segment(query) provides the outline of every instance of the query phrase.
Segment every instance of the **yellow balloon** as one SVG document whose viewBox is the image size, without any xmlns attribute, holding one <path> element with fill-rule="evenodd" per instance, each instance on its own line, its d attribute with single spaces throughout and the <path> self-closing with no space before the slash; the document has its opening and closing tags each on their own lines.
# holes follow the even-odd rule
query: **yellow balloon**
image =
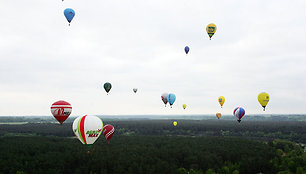
<svg viewBox="0 0 306 174">
<path fill-rule="evenodd" d="M 220 103 L 222 109 L 223 103 L 224 105 L 225 100 L 224 96 L 220 96 L 218 99 L 219 104 Z"/>
<path fill-rule="evenodd" d="M 265 107 L 266 107 L 268 103 L 270 98 L 268 93 L 264 92 L 260 93 L 258 96 L 258 100 L 261 105 L 262 106 L 264 111 L 265 111 Z"/>
<path fill-rule="evenodd" d="M 217 29 L 216 25 L 213 23 L 211 23 L 207 25 L 206 30 L 208 35 L 209 35 L 211 41 L 211 38 L 215 33 Z"/>
<path fill-rule="evenodd" d="M 216 113 L 216 117 L 219 119 L 221 117 L 221 113 Z"/>
<path fill-rule="evenodd" d="M 175 126 L 177 126 L 177 121 L 174 121 L 173 124 Z"/>
<path fill-rule="evenodd" d="M 183 104 L 183 108 L 186 109 L 187 105 L 185 104 Z"/>
</svg>

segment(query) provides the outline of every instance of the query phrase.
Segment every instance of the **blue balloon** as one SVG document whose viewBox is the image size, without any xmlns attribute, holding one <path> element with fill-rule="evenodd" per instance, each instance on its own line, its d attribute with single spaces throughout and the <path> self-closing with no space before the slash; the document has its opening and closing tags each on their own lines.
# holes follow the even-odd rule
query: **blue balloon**
<svg viewBox="0 0 306 174">
<path fill-rule="evenodd" d="M 75 11 L 73 9 L 69 8 L 68 8 L 64 10 L 64 14 L 66 18 L 69 23 L 71 22 L 75 15 Z"/>
<path fill-rule="evenodd" d="M 171 106 L 172 106 L 176 99 L 176 98 L 175 94 L 170 93 L 169 95 L 168 93 L 167 99 L 170 105 Z"/>
<path fill-rule="evenodd" d="M 185 53 L 188 54 L 189 50 L 190 50 L 188 46 L 186 46 L 185 49 Z"/>
</svg>

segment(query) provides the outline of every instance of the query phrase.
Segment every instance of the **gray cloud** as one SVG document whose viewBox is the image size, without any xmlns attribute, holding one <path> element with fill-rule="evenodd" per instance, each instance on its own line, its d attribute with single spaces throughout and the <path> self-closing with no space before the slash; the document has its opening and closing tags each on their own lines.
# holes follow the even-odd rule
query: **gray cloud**
<svg viewBox="0 0 306 174">
<path fill-rule="evenodd" d="M 265 91 L 270 94 L 271 100 L 265 113 L 305 113 L 305 91 L 306 83 L 304 79 L 306 61 L 305 56 L 306 37 L 304 33 L 306 27 L 304 10 L 306 5 L 305 1 L 244 1 L 240 0 L 228 1 L 207 2 L 200 0 L 189 1 L 185 0 L 147 1 L 136 0 L 128 1 L 104 1 L 94 0 L 87 2 L 79 0 L 51 1 L 28 0 L 30 1 L 4 1 L 0 8 L 0 94 L 0 115 L 50 115 L 49 107 L 54 101 L 62 99 L 69 101 L 73 106 L 73 115 L 88 114 L 213 114 L 220 111 L 230 115 L 235 106 L 244 106 L 247 113 L 263 113 L 257 99 L 258 93 Z M 174 92 L 178 97 L 173 109 L 164 108 L 160 96 L 164 92 Z M 76 15 L 69 28 L 62 11 L 67 7 L 75 9 Z M 206 25 L 212 22 L 216 23 L 218 29 L 213 39 L 209 40 L 205 30 Z M 108 81 L 114 85 L 111 94 L 107 96 L 102 87 L 103 83 Z M 217 101 L 219 95 L 224 95 L 226 99 L 225 106 L 221 111 Z M 183 49 L 187 44 L 190 48 L 190 54 L 186 56 Z M 136 95 L 132 91 L 134 86 L 140 89 Z M 187 110 L 182 110 L 182 103 L 188 104 Z"/>
</svg>

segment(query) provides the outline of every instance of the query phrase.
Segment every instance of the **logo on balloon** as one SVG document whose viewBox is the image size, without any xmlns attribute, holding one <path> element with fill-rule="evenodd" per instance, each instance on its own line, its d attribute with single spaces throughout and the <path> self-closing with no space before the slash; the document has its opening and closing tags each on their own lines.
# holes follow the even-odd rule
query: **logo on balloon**
<svg viewBox="0 0 306 174">
<path fill-rule="evenodd" d="M 214 32 L 215 31 L 215 27 L 208 27 L 208 32 Z"/>
<path fill-rule="evenodd" d="M 88 137 L 98 137 L 102 129 L 97 129 L 99 130 L 95 130 L 87 131 L 86 134 L 89 134 Z"/>
<path fill-rule="evenodd" d="M 63 116 L 68 116 L 72 113 L 69 111 L 65 111 L 65 108 L 58 108 L 54 110 L 53 113 L 54 115 Z"/>
</svg>

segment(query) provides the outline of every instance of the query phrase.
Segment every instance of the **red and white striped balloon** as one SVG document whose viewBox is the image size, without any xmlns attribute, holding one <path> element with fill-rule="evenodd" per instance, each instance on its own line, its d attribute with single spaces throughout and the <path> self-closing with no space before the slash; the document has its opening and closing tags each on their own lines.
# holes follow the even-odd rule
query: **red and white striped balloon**
<svg viewBox="0 0 306 174">
<path fill-rule="evenodd" d="M 69 103 L 65 101 L 62 100 L 58 101 L 52 104 L 51 108 L 51 112 L 53 115 L 60 123 L 61 124 L 68 118 L 72 111 L 72 107 L 70 103 Z"/>
<path fill-rule="evenodd" d="M 109 125 L 105 125 L 103 128 L 103 133 L 107 141 L 109 141 L 112 137 L 115 131 L 114 127 L 112 125 L 108 124 Z"/>
</svg>

